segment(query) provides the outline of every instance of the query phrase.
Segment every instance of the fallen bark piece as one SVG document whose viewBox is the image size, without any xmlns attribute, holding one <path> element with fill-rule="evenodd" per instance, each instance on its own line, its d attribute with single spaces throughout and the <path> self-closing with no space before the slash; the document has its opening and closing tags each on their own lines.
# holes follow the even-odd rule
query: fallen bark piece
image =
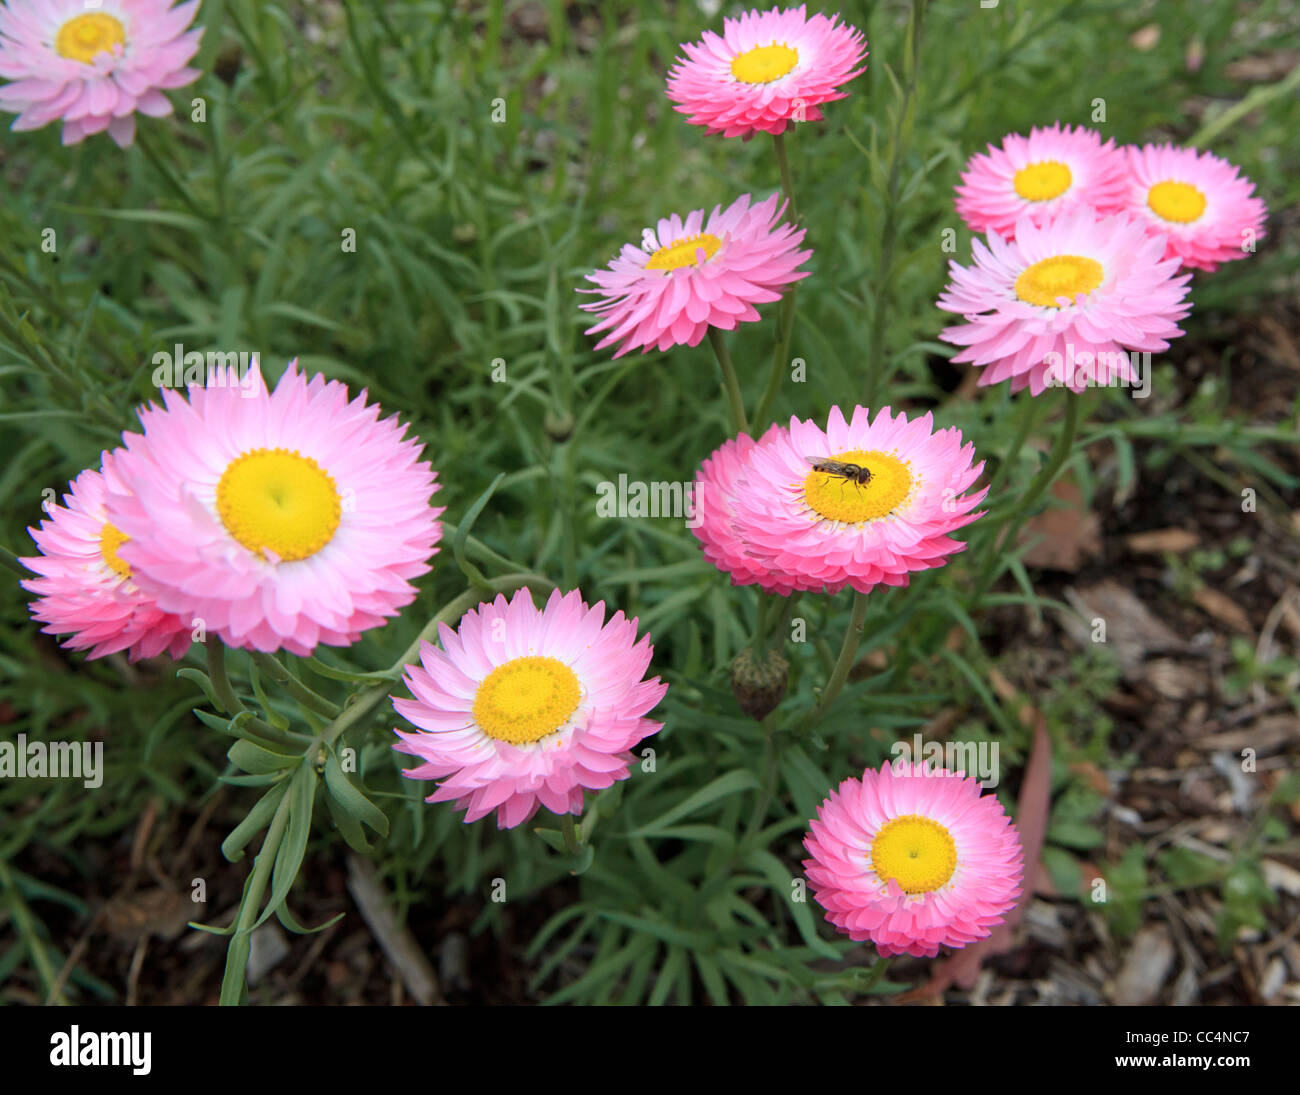
<svg viewBox="0 0 1300 1095">
<path fill-rule="evenodd" d="M 1199 537 L 1195 531 L 1175 527 L 1130 534 L 1124 541 L 1129 551 L 1135 554 L 1157 554 L 1172 553 L 1179 554 L 1189 551 L 1198 545 Z"/>
<path fill-rule="evenodd" d="M 1151 1004 L 1157 998 L 1172 967 L 1176 950 L 1165 925 L 1157 924 L 1142 929 L 1134 939 L 1116 981 L 1112 1001 L 1117 1005 L 1138 1006 Z"/>
<path fill-rule="evenodd" d="M 409 931 L 396 923 L 388 897 L 379 881 L 373 864 L 357 855 L 348 854 L 348 889 L 359 908 L 365 921 L 409 993 L 419 1003 L 426 1006 L 445 1003 L 439 992 L 437 979 L 432 966 Z"/>
<path fill-rule="evenodd" d="M 1203 587 L 1193 593 L 1192 598 L 1196 605 L 1219 622 L 1242 634 L 1250 635 L 1254 633 L 1248 615 L 1237 602 L 1222 592 L 1208 587 Z"/>
</svg>

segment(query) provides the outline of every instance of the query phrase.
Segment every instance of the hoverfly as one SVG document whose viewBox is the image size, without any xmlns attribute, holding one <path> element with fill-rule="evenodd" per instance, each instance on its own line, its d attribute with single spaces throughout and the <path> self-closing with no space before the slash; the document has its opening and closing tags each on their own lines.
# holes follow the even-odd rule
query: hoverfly
<svg viewBox="0 0 1300 1095">
<path fill-rule="evenodd" d="M 859 486 L 866 486 L 871 482 L 872 474 L 867 467 L 852 463 L 847 463 L 827 458 L 805 457 L 808 463 L 812 465 L 813 470 L 854 483 Z"/>
</svg>

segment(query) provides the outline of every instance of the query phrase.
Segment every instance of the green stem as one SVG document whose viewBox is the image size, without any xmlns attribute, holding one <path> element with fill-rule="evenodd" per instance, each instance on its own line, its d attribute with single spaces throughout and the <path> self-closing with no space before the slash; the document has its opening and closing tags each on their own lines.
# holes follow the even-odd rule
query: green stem
<svg viewBox="0 0 1300 1095">
<path fill-rule="evenodd" d="M 754 432 L 756 436 L 767 423 L 767 416 L 779 390 L 786 368 L 796 308 L 797 283 L 790 286 L 783 300 L 770 374 L 754 418 Z M 798 212 L 784 138 L 784 134 L 773 134 L 773 142 L 782 184 L 782 190 L 788 206 L 789 219 L 794 223 L 798 223 Z"/>
<path fill-rule="evenodd" d="M 19 563 L 16 554 L 5 547 L 0 546 L 0 564 L 13 572 L 23 579 L 30 579 L 32 575 L 23 564 Z"/>
<path fill-rule="evenodd" d="M 280 685 L 296 700 L 308 709 L 327 718 L 333 718 L 341 712 L 338 705 L 317 693 L 299 679 L 271 654 L 260 652 L 253 652 L 252 656 L 257 665 L 273 680 Z"/>
<path fill-rule="evenodd" d="M 790 221 L 798 222 L 798 213 L 786 148 L 783 133 L 773 134 L 773 141 L 779 168 L 784 196 L 788 206 Z"/>
<path fill-rule="evenodd" d="M 1065 405 L 1065 418 L 1048 459 L 1024 493 L 1002 520 L 1001 524 L 991 535 L 985 550 L 986 561 L 973 590 L 965 603 L 972 608 L 991 586 L 1001 572 L 1005 554 L 1002 548 L 1013 546 L 1029 511 L 1053 482 L 1070 455 L 1079 425 L 1081 396 L 1072 392 L 1067 388 L 1062 388 Z"/>
<path fill-rule="evenodd" d="M 711 325 L 708 329 L 708 336 L 718 361 L 722 374 L 723 386 L 729 400 L 733 425 L 738 433 L 750 433 L 749 426 L 746 418 L 743 401 L 737 377 L 722 333 Z"/>
<path fill-rule="evenodd" d="M 771 629 L 771 634 L 778 636 L 777 642 L 783 645 L 788 639 L 787 631 L 795 606 L 802 595 L 801 591 L 795 591 L 784 598 L 784 604 L 775 626 Z"/>
<path fill-rule="evenodd" d="M 760 830 L 768 809 L 775 794 L 776 756 L 775 727 L 773 720 L 778 716 L 773 712 L 763 720 L 764 742 L 760 773 L 760 786 L 755 797 L 754 808 L 744 835 L 737 849 L 737 856 L 748 849 L 754 838 Z"/>
<path fill-rule="evenodd" d="M 898 209 L 904 133 L 911 115 L 918 77 L 921 30 L 925 9 L 925 0 L 914 0 L 910 10 L 907 31 L 908 48 L 905 52 L 906 80 L 898 107 L 891 141 L 889 169 L 885 194 L 880 256 L 873 293 L 872 321 L 863 404 L 874 408 L 877 394 L 887 377 L 884 357 L 888 310 L 892 299 L 893 263 L 898 230 Z"/>
<path fill-rule="evenodd" d="M 574 815 L 566 813 L 560 816 L 561 830 L 567 851 L 574 857 L 582 856 L 583 844 L 577 833 Z"/>
<path fill-rule="evenodd" d="M 1012 442 L 999 464 L 997 471 L 990 482 L 987 496 L 990 505 L 996 504 L 998 487 L 1003 483 L 1015 463 L 1037 419 L 1041 404 L 1037 398 L 1027 398 L 1022 400 L 1017 430 Z"/>
<path fill-rule="evenodd" d="M 193 214 L 205 221 L 214 221 L 212 214 L 202 208 L 193 198 L 188 190 L 153 147 L 153 139 L 147 126 L 140 126 L 137 131 L 135 144 L 149 161 L 154 169 L 190 210 Z"/>
<path fill-rule="evenodd" d="M 281 799 L 257 857 L 241 902 L 235 929 L 228 947 L 219 1003 L 225 1006 L 239 1005 L 243 993 L 249 945 L 245 942 L 256 918 L 289 818 L 292 795 L 286 792 Z"/>
<path fill-rule="evenodd" d="M 766 641 L 772 613 L 771 611 L 774 598 L 760 590 L 758 598 L 755 630 L 750 643 L 750 648 L 756 658 L 762 658 L 766 651 Z"/>
<path fill-rule="evenodd" d="M 842 641 L 839 654 L 826 685 L 816 704 L 796 727 L 796 733 L 802 735 L 816 725 L 840 693 L 854 664 L 863 633 L 868 604 L 867 596 L 855 590 L 851 619 Z"/>
<path fill-rule="evenodd" d="M 579 537 L 575 501 L 577 488 L 576 483 L 576 472 L 577 446 L 567 444 L 558 447 L 559 451 L 562 518 L 562 574 L 565 588 L 573 589 L 578 587 L 578 552 L 577 548 Z"/>
<path fill-rule="evenodd" d="M 244 706 L 235 693 L 228 676 L 225 661 L 225 647 L 219 638 L 211 637 L 205 644 L 209 677 L 215 694 L 222 707 L 224 714 L 233 715 L 244 710 Z"/>
<path fill-rule="evenodd" d="M 796 283 L 790 286 L 782 303 L 782 309 L 779 321 L 778 336 L 768 380 L 754 417 L 753 429 L 755 436 L 759 435 L 767 424 L 768 414 L 785 377 L 796 307 L 797 291 L 798 287 Z"/>
</svg>

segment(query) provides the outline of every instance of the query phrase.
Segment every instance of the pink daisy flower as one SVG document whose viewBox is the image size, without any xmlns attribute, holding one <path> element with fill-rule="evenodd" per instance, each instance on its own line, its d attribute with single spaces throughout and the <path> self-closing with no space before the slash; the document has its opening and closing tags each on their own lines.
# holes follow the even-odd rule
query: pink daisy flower
<svg viewBox="0 0 1300 1095">
<path fill-rule="evenodd" d="M 430 497 L 438 488 L 430 464 L 418 460 L 422 448 L 393 417 L 383 419 L 364 391 L 351 402 L 344 384 L 315 376 L 309 382 L 292 361 L 272 394 L 268 392 L 256 364 L 241 381 L 234 367 L 182 395 L 164 389 L 164 408 L 150 405 L 139 412 L 144 434 L 123 434 L 127 446 L 115 456 L 121 485 L 109 484 L 108 517 L 129 538 L 118 551 L 137 581 L 162 609 L 198 621 L 232 647 L 309 655 L 317 644 L 347 645 L 415 599 L 411 578 L 427 572 L 442 530 Z"/>
<path fill-rule="evenodd" d="M 455 631 L 440 624 L 438 645 L 422 643 L 420 666 L 408 666 L 404 681 L 415 699 L 393 698 L 394 708 L 419 729 L 413 732 L 395 731 L 401 740 L 394 748 L 422 760 L 406 777 L 442 780 L 427 802 L 453 801 L 471 823 L 496 810 L 498 828 L 511 828 L 529 820 L 541 805 L 556 814 L 581 814 L 584 790 L 600 790 L 628 777 L 632 747 L 663 726 L 645 717 L 664 696 L 667 686 L 657 678 L 642 680 L 654 652 L 647 635 L 637 641 L 637 623 L 616 612 L 606 624 L 604 602 L 588 608 L 578 592 L 552 592 L 543 611 L 536 608 L 527 589 L 519 589 L 508 603 L 503 595 L 466 613 Z"/>
<path fill-rule="evenodd" d="M 972 512 L 987 492 L 965 493 L 978 479 L 984 464 L 972 465 L 974 449 L 954 427 L 934 431 L 930 414 L 910 420 L 883 407 L 872 422 L 868 409 L 858 406 L 847 423 L 838 406 L 831 409 L 826 430 L 793 417 L 788 429 L 773 426 L 757 443 L 743 437 L 727 442 L 704 464 L 696 479 L 697 527 L 692 529 L 709 559 L 738 585 L 757 584 L 769 592 L 787 595 L 796 590 L 835 593 L 847 585 L 864 594 L 878 585 L 906 586 L 911 572 L 937 567 L 965 546 L 950 535 L 982 514 Z"/>
<path fill-rule="evenodd" d="M 1009 379 L 1013 392 L 1028 387 L 1034 396 L 1059 383 L 1079 392 L 1090 384 L 1104 386 L 1136 378 L 1129 351 L 1163 351 L 1182 331 L 1176 324 L 1191 311 L 1186 299 L 1190 275 L 1179 275 L 1178 260 L 1164 258 L 1164 241 L 1147 235 L 1144 224 L 1126 214 L 1104 216 L 1085 206 L 1036 226 L 1026 217 L 1017 224 L 1014 241 L 990 233 L 987 244 L 974 240 L 972 267 L 950 262 L 950 282 L 937 302 L 939 308 L 962 315 L 966 322 L 942 330 L 940 338 L 963 348 L 952 360 L 987 367 L 978 380 L 982 386 Z"/>
<path fill-rule="evenodd" d="M 682 45 L 686 57 L 677 59 L 667 81 L 667 96 L 691 124 L 705 126 L 708 133 L 750 138 L 757 132 L 782 134 L 791 122 L 824 120 L 818 105 L 846 97 L 838 88 L 865 71 L 866 41 L 857 29 L 819 13 L 809 18 L 803 5 L 797 8 L 747 12 L 736 19 L 725 18 L 722 36 L 706 30 L 700 42 Z"/>
<path fill-rule="evenodd" d="M 694 496 L 696 500 L 695 523 L 692 530 L 701 543 L 706 559 L 720 569 L 730 574 L 734 585 L 764 584 L 764 588 L 776 589 L 781 575 L 753 554 L 734 528 L 729 502 L 736 492 L 746 488 L 744 476 L 755 446 L 768 444 L 785 429 L 775 422 L 757 442 L 747 433 L 730 439 L 705 460 L 696 478 Z"/>
<path fill-rule="evenodd" d="M 1033 128 L 1028 137 L 1016 134 L 1006 136 L 1000 147 L 990 145 L 987 153 L 977 153 L 969 160 L 957 189 L 956 210 L 973 232 L 993 232 L 1010 239 L 1020 218 L 1027 217 L 1036 225 L 1078 205 L 1090 205 L 1102 212 L 1114 212 L 1122 201 L 1128 181 L 1124 153 L 1109 139 L 1103 144 L 1098 132 L 1082 127 L 1062 127 L 1058 121 L 1052 128 Z"/>
<path fill-rule="evenodd" d="M 105 480 L 118 482 L 110 453 L 103 454 L 102 472 L 86 469 L 73 480 L 61 504 L 51 503 L 39 529 L 28 529 L 41 554 L 19 560 L 40 577 L 19 583 L 38 597 L 30 605 L 34 618 L 45 624 L 44 633 L 72 635 L 63 645 L 72 650 L 88 650 L 91 659 L 125 650 L 132 661 L 166 652 L 174 659 L 181 658 L 192 643 L 189 623 L 162 610 L 134 584 L 129 565 L 117 554 L 126 537 L 106 519 Z"/>
<path fill-rule="evenodd" d="M 882 955 L 935 956 L 941 946 L 959 948 L 985 937 L 1017 903 L 1023 874 L 1023 853 L 1016 830 L 994 794 L 982 795 L 979 781 L 939 769 L 928 769 L 901 761 L 864 772 L 862 779 L 847 779 L 822 804 L 803 843 L 811 858 L 804 861 L 805 871 L 829 922 L 856 942 L 872 941 Z"/>
<path fill-rule="evenodd" d="M 1214 271 L 1220 263 L 1245 257 L 1254 252 L 1257 241 L 1265 235 L 1266 204 L 1254 195 L 1255 185 L 1232 164 L 1210 153 L 1166 144 L 1127 148 L 1128 181 L 1122 207 L 1143 221 L 1151 232 L 1165 240 L 1167 257 L 1177 257 L 1185 267 Z"/>
<path fill-rule="evenodd" d="M 741 321 L 756 321 L 761 317 L 753 305 L 780 300 L 780 288 L 809 274 L 796 270 L 813 252 L 798 250 L 805 230 L 778 223 L 786 208 L 776 194 L 753 206 L 748 195 L 741 196 L 725 210 L 717 205 L 706 220 L 703 209 L 690 213 L 684 220 L 675 214 L 643 232 L 643 249 L 627 243 L 609 266 L 585 277 L 598 288 L 577 290 L 601 296 L 600 300 L 580 306 L 604 317 L 586 333 L 607 332 L 595 349 L 621 342 L 616 358 L 635 349 L 664 351 L 675 345 L 697 345 L 710 327 L 731 331 Z"/>
<path fill-rule="evenodd" d="M 7 0 L 0 9 L 0 76 L 12 82 L 0 87 L 0 109 L 19 114 L 12 127 L 15 131 L 37 129 L 57 119 L 63 120 L 62 143 L 69 146 L 105 130 L 121 148 L 131 144 L 135 131 L 134 112 L 156 117 L 170 114 L 173 106 L 161 91 L 184 86 L 199 78 L 200 71 L 186 67 L 199 48 L 202 29 L 187 30 L 198 11 L 198 0 L 172 7 L 170 0 Z"/>
</svg>

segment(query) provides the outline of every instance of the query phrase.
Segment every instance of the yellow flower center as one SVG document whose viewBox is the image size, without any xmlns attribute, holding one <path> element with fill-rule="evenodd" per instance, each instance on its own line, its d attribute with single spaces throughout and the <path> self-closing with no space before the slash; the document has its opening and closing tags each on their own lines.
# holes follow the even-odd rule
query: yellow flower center
<svg viewBox="0 0 1300 1095">
<path fill-rule="evenodd" d="M 904 815 L 891 820 L 878 831 L 870 850 L 871 867 L 882 881 L 894 880 L 906 894 L 928 893 L 938 889 L 948 882 L 955 870 L 957 860 L 955 844 L 948 830 L 933 819 L 918 815 Z"/>
<path fill-rule="evenodd" d="M 494 668 L 478 687 L 472 706 L 475 722 L 492 738 L 518 745 L 535 742 L 559 729 L 572 715 L 578 706 L 581 696 L 580 684 L 574 672 L 557 659 L 546 656 L 523 656 Z"/>
<path fill-rule="evenodd" d="M 106 522 L 101 529 L 100 538 L 100 555 L 106 565 L 122 578 L 130 578 L 130 569 L 128 564 L 118 556 L 117 549 L 129 538 L 112 524 Z"/>
<path fill-rule="evenodd" d="M 841 464 L 853 464 L 870 472 L 870 479 L 866 484 L 842 475 L 812 469 L 803 483 L 804 500 L 822 518 L 851 524 L 868 521 L 888 515 L 907 498 L 914 485 L 911 466 L 894 455 L 878 451 L 849 450 L 828 459 Z"/>
<path fill-rule="evenodd" d="M 707 233 L 702 233 L 697 235 L 683 238 L 673 243 L 661 247 L 653 253 L 646 263 L 646 269 L 673 270 L 684 267 L 698 265 L 697 258 L 699 252 L 703 250 L 706 261 L 714 255 L 723 242 L 720 238 Z"/>
<path fill-rule="evenodd" d="M 1072 182 L 1072 175 L 1068 166 L 1058 161 L 1050 160 L 1031 164 L 1019 170 L 1014 177 L 1013 184 L 1017 194 L 1025 200 L 1038 202 L 1054 199 L 1068 190 Z"/>
<path fill-rule="evenodd" d="M 1147 203 L 1150 209 L 1164 220 L 1179 223 L 1189 223 L 1195 221 L 1203 214 L 1207 203 L 1204 194 L 1196 187 L 1190 184 L 1176 181 L 1163 181 L 1152 186 L 1148 193 Z"/>
<path fill-rule="evenodd" d="M 1019 299 L 1025 302 L 1045 307 L 1060 307 L 1059 298 L 1065 297 L 1071 304 L 1079 294 L 1088 294 L 1102 284 L 1104 277 L 1104 269 L 1101 263 L 1091 258 L 1073 255 L 1059 255 L 1043 259 L 1024 270 L 1015 281 L 1015 291 Z"/>
<path fill-rule="evenodd" d="M 341 504 L 333 478 L 312 459 L 293 451 L 278 448 L 249 450 L 229 463 L 218 484 L 216 499 L 218 513 L 227 531 L 243 546 L 260 555 L 268 550 L 285 562 L 309 558 L 330 542 L 340 524 Z"/>
<path fill-rule="evenodd" d="M 756 47 L 735 56 L 731 63 L 731 72 L 737 80 L 751 84 L 765 84 L 781 78 L 794 69 L 799 59 L 798 51 L 786 45 L 775 44 Z"/>
<path fill-rule="evenodd" d="M 114 47 L 124 45 L 125 41 L 124 28 L 118 19 L 108 14 L 95 12 L 78 15 L 64 23 L 56 34 L 55 49 L 60 56 L 88 64 L 98 55 L 105 52 L 111 53 Z"/>
</svg>

